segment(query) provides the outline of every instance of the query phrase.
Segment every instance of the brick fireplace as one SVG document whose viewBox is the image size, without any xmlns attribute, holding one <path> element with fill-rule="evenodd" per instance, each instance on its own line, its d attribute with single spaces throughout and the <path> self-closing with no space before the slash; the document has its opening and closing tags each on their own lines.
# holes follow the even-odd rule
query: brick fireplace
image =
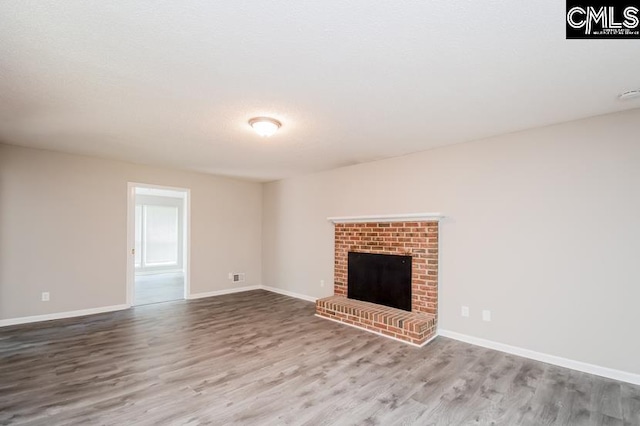
<svg viewBox="0 0 640 426">
<path fill-rule="evenodd" d="M 316 314 L 321 317 L 330 319 L 388 336 L 420 346 L 435 336 L 437 324 L 438 294 L 438 239 L 440 214 L 417 214 L 411 215 L 347 218 L 330 218 L 335 224 L 334 296 L 316 301 Z M 403 310 L 347 298 L 348 290 L 348 252 L 411 256 L 411 312 Z"/>
</svg>

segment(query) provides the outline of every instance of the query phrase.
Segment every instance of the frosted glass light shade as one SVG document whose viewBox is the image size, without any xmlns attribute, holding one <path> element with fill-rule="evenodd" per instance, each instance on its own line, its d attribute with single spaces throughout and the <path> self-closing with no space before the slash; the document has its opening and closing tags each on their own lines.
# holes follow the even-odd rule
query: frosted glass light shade
<svg viewBox="0 0 640 426">
<path fill-rule="evenodd" d="M 254 130 L 255 130 L 257 134 L 263 137 L 268 137 L 273 135 L 281 127 L 281 123 L 277 120 L 267 117 L 257 117 L 249 120 L 249 123 Z"/>
</svg>

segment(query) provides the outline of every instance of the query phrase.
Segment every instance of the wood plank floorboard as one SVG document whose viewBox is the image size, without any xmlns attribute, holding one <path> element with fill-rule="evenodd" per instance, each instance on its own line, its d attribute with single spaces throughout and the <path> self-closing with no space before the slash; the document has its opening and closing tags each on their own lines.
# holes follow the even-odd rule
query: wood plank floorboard
<svg viewBox="0 0 640 426">
<path fill-rule="evenodd" d="M 144 274 L 136 274 L 134 288 L 134 304 L 136 306 L 184 299 L 184 274 L 181 272 L 172 272 L 170 273 Z"/>
<path fill-rule="evenodd" d="M 315 317 L 314 304 L 259 290 L 210 298 L 149 305 L 118 312 L 2 328 L 0 332 L 0 425 L 198 425 L 202 424 L 295 425 L 640 425 L 640 387 L 554 366 L 440 337 L 421 349 Z"/>
</svg>

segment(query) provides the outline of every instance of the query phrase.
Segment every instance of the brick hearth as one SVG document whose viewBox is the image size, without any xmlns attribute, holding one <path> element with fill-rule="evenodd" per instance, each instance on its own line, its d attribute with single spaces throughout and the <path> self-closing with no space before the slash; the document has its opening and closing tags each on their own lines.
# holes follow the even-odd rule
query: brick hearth
<svg viewBox="0 0 640 426">
<path fill-rule="evenodd" d="M 316 312 L 319 316 L 339 321 L 419 345 L 429 340 L 435 335 L 437 323 L 438 289 L 438 221 L 409 221 L 403 222 L 335 223 L 335 249 L 334 296 L 316 301 Z M 347 259 L 349 251 L 354 252 L 380 254 L 407 255 L 412 256 L 412 301 L 411 312 L 347 298 Z"/>
</svg>

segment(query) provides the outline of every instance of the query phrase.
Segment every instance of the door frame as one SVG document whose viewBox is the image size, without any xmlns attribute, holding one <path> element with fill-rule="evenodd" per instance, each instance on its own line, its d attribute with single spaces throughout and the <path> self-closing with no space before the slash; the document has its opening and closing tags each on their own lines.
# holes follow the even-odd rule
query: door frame
<svg viewBox="0 0 640 426">
<path fill-rule="evenodd" d="M 190 229 L 191 213 L 191 208 L 190 204 L 191 196 L 189 188 L 184 188 L 151 184 L 135 182 L 127 182 L 127 239 L 126 254 L 127 258 L 126 263 L 126 303 L 128 307 L 132 307 L 134 302 L 135 280 L 135 256 L 134 252 L 135 244 L 135 220 L 136 188 L 146 188 L 184 192 L 183 219 L 183 259 L 184 289 L 183 299 L 189 299 L 191 295 L 190 286 L 190 269 L 191 259 L 190 252 L 191 236 Z"/>
</svg>

